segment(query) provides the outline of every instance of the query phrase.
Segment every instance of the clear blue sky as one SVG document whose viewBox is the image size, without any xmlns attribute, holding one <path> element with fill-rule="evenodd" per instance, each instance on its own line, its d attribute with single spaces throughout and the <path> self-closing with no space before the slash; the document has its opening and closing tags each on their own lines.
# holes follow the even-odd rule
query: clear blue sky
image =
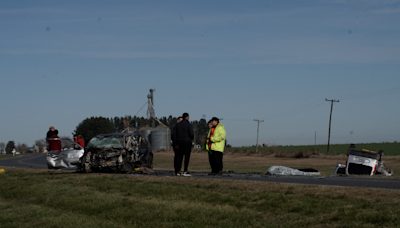
<svg viewBox="0 0 400 228">
<path fill-rule="evenodd" d="M 317 144 L 327 144 L 330 106 L 324 99 L 340 99 L 333 109 L 331 143 L 362 143 L 400 140 L 399 120 L 400 114 L 400 1 L 323 1 L 277 1 L 39 1 L 0 1 L 0 73 L 1 77 L 0 100 L 0 141 L 7 143 L 10 139 L 30 146 L 38 139 L 44 138 L 49 126 L 53 124 L 62 136 L 70 136 L 78 124 L 87 117 L 98 116 L 109 117 L 135 115 L 146 101 L 150 88 L 154 88 L 156 116 L 178 116 L 185 112 L 189 112 L 191 120 L 216 116 L 224 119 L 229 143 L 235 146 L 255 145 L 258 125 L 253 119 L 261 119 L 259 141 L 275 145 L 297 145 L 314 144 L 315 131 L 317 135 Z M 138 116 L 147 116 L 144 108 Z"/>
</svg>

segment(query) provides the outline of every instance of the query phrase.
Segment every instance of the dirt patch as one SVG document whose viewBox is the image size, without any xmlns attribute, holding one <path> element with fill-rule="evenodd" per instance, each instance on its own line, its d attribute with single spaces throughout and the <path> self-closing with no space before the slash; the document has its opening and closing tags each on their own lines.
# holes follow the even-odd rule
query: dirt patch
<svg viewBox="0 0 400 228">
<path fill-rule="evenodd" d="M 294 152 L 289 152 L 281 151 L 277 153 L 274 154 L 275 157 L 290 158 L 309 158 L 314 155 L 320 156 L 320 153 L 319 153 L 315 151 L 311 152 L 304 150 L 300 151 Z"/>
<path fill-rule="evenodd" d="M 265 153 L 257 153 L 250 151 L 225 152 L 223 158 L 224 171 L 232 170 L 236 172 L 247 172 L 266 173 L 269 167 L 273 165 L 279 165 L 297 169 L 306 168 L 313 168 L 319 171 L 323 175 L 332 175 L 337 164 L 338 163 L 345 164 L 347 157 L 345 154 L 335 155 L 329 155 L 312 152 L 307 152 L 310 154 L 300 155 L 293 153 L 289 156 L 276 156 L 276 153 L 267 154 Z M 207 152 L 199 150 L 193 150 L 190 159 L 189 169 L 195 171 L 210 171 L 210 167 Z M 154 166 L 155 169 L 164 169 L 173 170 L 173 159 L 174 155 L 173 151 L 165 151 L 163 152 L 155 152 L 154 161 L 155 165 Z M 391 168 L 394 172 L 396 178 L 400 172 L 400 156 L 384 156 L 385 166 Z M 296 158 L 296 156 L 301 156 L 301 158 Z"/>
</svg>

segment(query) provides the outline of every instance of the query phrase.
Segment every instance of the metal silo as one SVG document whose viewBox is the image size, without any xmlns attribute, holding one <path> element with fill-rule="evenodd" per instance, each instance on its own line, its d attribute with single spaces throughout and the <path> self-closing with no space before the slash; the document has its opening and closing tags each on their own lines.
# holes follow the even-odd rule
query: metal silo
<svg viewBox="0 0 400 228">
<path fill-rule="evenodd" d="M 151 134 L 151 141 L 152 149 L 157 150 L 163 149 L 165 150 L 169 150 L 170 148 L 171 135 L 169 129 L 165 129 L 167 130 L 159 131 L 152 131 Z"/>
</svg>

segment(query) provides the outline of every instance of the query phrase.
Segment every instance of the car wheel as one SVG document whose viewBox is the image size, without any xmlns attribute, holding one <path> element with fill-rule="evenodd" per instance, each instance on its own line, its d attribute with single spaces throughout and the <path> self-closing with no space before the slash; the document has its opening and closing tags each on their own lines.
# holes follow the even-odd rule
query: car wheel
<svg viewBox="0 0 400 228">
<path fill-rule="evenodd" d="M 124 162 L 123 168 L 123 172 L 127 174 L 131 174 L 133 172 L 134 168 L 133 164 L 129 162 Z"/>
<path fill-rule="evenodd" d="M 91 171 L 90 160 L 91 153 L 89 152 L 85 152 L 83 156 L 81 157 L 80 168 L 83 173 L 89 173 Z"/>
</svg>

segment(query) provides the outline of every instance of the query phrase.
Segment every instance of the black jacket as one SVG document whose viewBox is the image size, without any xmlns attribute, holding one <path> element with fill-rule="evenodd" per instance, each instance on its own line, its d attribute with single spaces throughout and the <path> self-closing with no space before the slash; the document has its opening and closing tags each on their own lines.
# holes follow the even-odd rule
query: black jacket
<svg viewBox="0 0 400 228">
<path fill-rule="evenodd" d="M 172 145 L 175 147 L 177 144 L 178 146 L 178 141 L 176 137 L 176 124 L 175 124 L 172 129 L 171 139 L 173 143 Z"/>
<path fill-rule="evenodd" d="M 58 136 L 58 130 L 53 131 L 49 130 L 46 135 L 46 138 L 50 138 L 53 134 L 57 134 Z"/>
<path fill-rule="evenodd" d="M 175 131 L 175 133 L 173 137 L 173 141 L 175 138 L 177 142 L 191 142 L 194 138 L 194 134 L 192 126 L 188 120 L 184 119 L 179 123 L 176 124 L 174 129 Z M 175 144 L 175 141 L 174 142 Z"/>
</svg>

